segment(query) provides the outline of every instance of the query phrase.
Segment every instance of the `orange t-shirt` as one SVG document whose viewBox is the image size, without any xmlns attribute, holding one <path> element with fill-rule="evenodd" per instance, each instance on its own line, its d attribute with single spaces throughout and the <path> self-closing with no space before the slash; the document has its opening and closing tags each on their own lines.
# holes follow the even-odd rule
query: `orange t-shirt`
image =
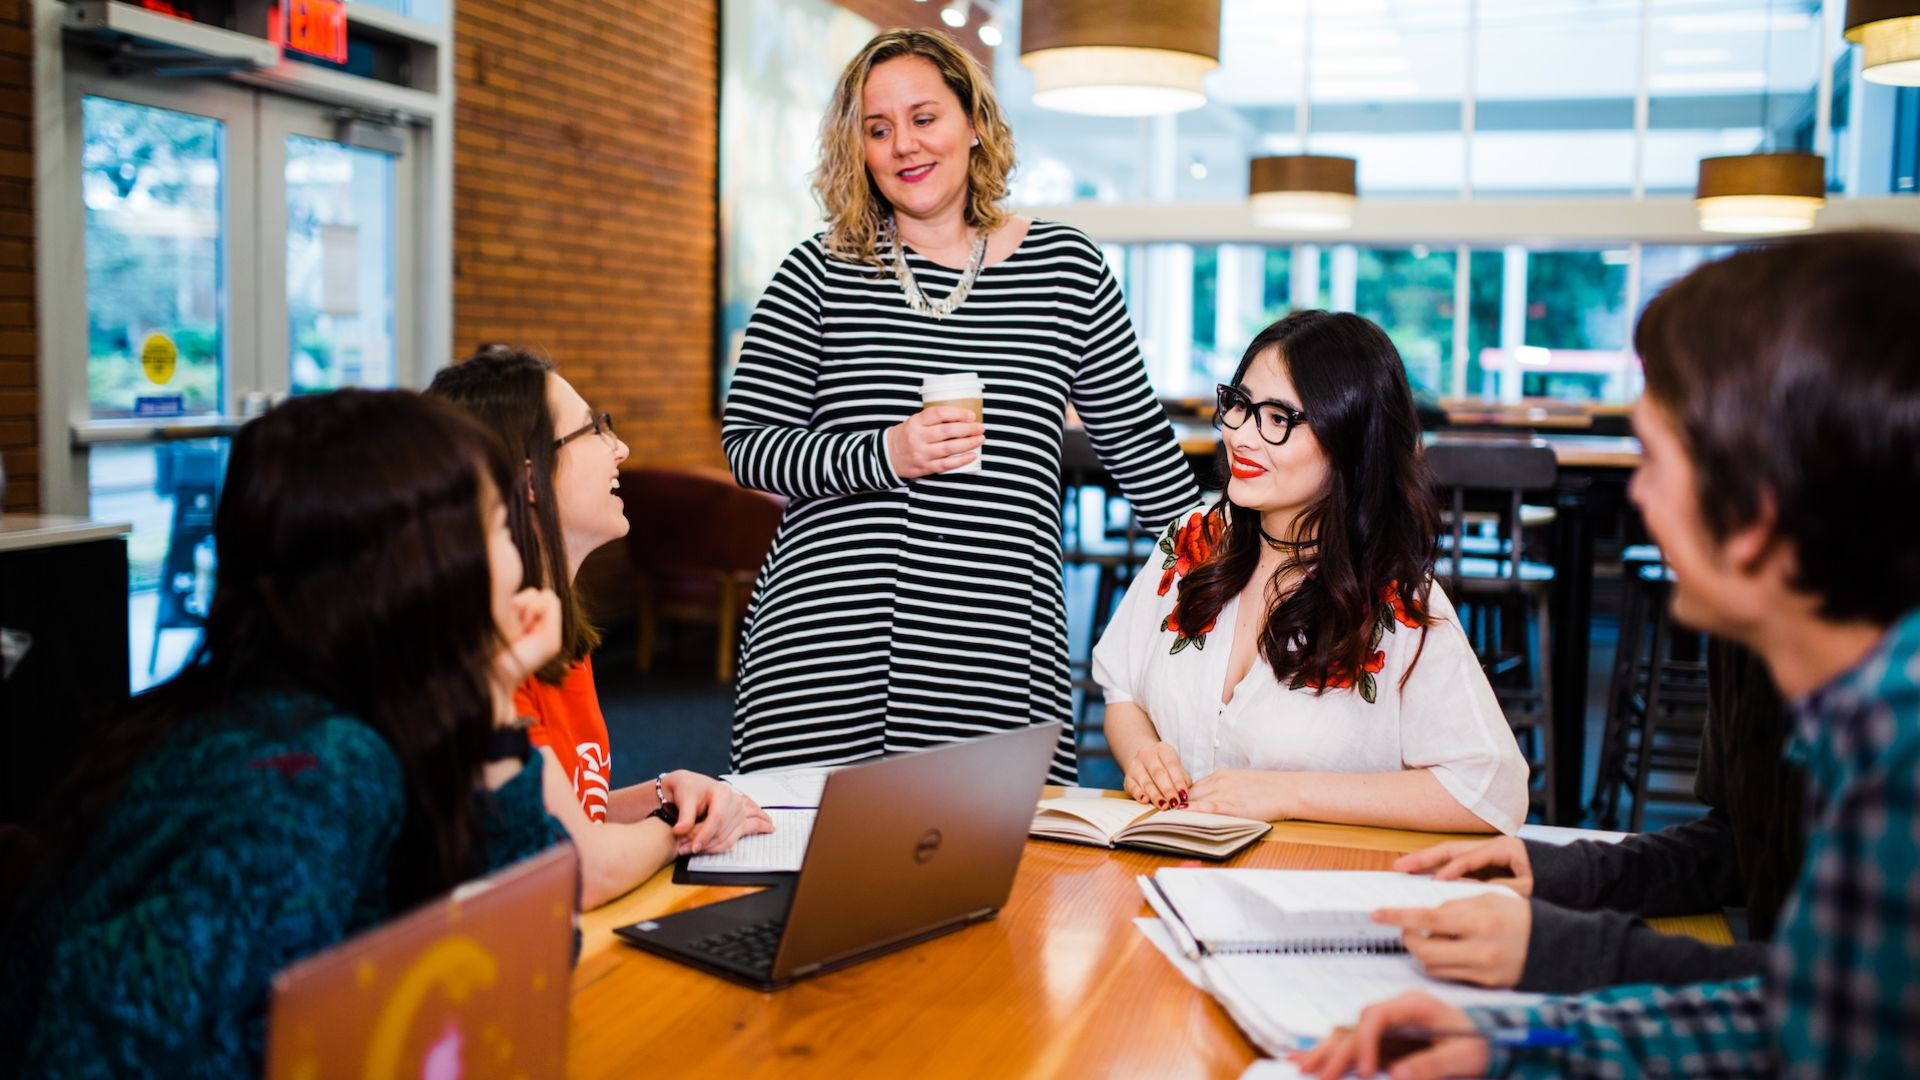
<svg viewBox="0 0 1920 1080">
<path fill-rule="evenodd" d="M 611 766 L 608 731 L 597 697 L 590 658 L 584 657 L 572 666 L 558 687 L 530 677 L 515 692 L 516 713 L 533 721 L 527 732 L 533 746 L 551 748 L 568 777 L 590 821 L 604 821 L 607 815 Z"/>
</svg>

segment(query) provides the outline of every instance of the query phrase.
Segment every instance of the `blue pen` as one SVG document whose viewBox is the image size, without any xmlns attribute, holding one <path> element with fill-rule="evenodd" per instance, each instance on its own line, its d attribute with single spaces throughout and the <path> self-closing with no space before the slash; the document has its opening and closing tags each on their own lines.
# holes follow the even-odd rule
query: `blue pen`
<svg viewBox="0 0 1920 1080">
<path fill-rule="evenodd" d="M 1577 1045 L 1579 1039 L 1571 1033 L 1560 1029 L 1539 1027 L 1500 1027 L 1484 1029 L 1438 1029 L 1404 1025 L 1386 1028 L 1383 1037 L 1425 1042 L 1431 1042 L 1448 1038 L 1473 1038 L 1484 1039 L 1492 1046 L 1509 1049 L 1542 1049 L 1571 1047 Z"/>
<path fill-rule="evenodd" d="M 1437 1029 L 1403 1025 L 1384 1029 L 1382 1038 L 1427 1043 L 1448 1038 L 1472 1038 L 1486 1040 L 1490 1045 L 1507 1049 L 1541 1049 L 1573 1047 L 1579 1041 L 1572 1033 L 1555 1028 L 1519 1027 L 1480 1029 Z M 1299 1039 L 1299 1050 L 1309 1050 L 1320 1041 L 1312 1038 Z M 1341 1029 L 1342 1033 L 1350 1033 L 1351 1029 Z"/>
</svg>

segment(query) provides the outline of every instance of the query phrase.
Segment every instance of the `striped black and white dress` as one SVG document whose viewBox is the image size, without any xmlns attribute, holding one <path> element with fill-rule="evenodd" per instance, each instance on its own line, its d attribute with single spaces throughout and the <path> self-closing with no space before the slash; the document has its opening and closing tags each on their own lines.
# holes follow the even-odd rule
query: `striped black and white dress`
<svg viewBox="0 0 1920 1080">
<path fill-rule="evenodd" d="M 743 641 L 732 749 L 735 770 L 843 763 L 1038 723 L 1067 723 L 1049 772 L 1055 783 L 1075 778 L 1060 535 L 1061 463 L 1065 408 L 1074 406 L 1098 454 L 1150 531 L 1199 499 L 1172 430 L 1148 382 L 1121 292 L 1093 242 L 1070 226 L 1037 221 L 1010 257 L 981 271 L 966 302 L 942 320 L 912 312 L 893 274 L 830 258 L 818 236 L 796 247 L 781 265 L 751 318 L 723 415 L 722 440 L 738 481 L 791 499 L 756 584 Z M 986 439 L 981 472 L 903 480 L 890 467 L 883 433 L 921 409 L 919 388 L 928 374 L 977 372 L 985 384 Z M 909 266 L 930 299 L 945 297 L 961 274 L 909 252 Z"/>
</svg>

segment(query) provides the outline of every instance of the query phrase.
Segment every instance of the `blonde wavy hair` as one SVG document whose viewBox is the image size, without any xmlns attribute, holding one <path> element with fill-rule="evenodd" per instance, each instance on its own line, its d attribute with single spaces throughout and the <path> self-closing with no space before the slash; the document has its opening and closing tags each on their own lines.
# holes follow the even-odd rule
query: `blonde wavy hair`
<svg viewBox="0 0 1920 1080">
<path fill-rule="evenodd" d="M 968 116 L 980 143 L 969 152 L 965 222 L 986 233 L 1003 223 L 1009 215 L 1001 204 L 1008 192 L 1008 178 L 1016 163 L 1013 139 L 987 75 L 976 59 L 944 32 L 898 28 L 876 36 L 846 65 L 820 128 L 820 161 L 811 183 L 827 219 L 825 244 L 829 253 L 842 260 L 874 266 L 884 265 L 879 246 L 893 211 L 867 170 L 863 136 L 862 97 L 867 76 L 879 64 L 901 57 L 920 57 L 933 64 Z"/>
</svg>

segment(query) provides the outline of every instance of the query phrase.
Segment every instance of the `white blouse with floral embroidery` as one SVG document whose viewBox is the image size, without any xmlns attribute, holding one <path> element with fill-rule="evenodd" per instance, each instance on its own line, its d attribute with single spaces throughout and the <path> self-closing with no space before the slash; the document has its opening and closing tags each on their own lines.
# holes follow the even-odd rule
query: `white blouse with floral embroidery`
<svg viewBox="0 0 1920 1080">
<path fill-rule="evenodd" d="M 1175 552 L 1187 552 L 1199 528 L 1197 511 L 1175 519 L 1155 554 L 1136 577 L 1092 655 L 1093 676 L 1104 689 L 1106 702 L 1131 702 L 1142 708 L 1194 780 L 1226 768 L 1362 773 L 1427 768 L 1460 804 L 1500 832 L 1512 834 L 1524 821 L 1528 804 L 1528 767 L 1447 597 L 1436 582 L 1427 604 L 1432 624 L 1424 631 L 1406 625 L 1384 601 L 1376 655 L 1354 685 L 1320 691 L 1283 685 L 1259 656 L 1226 703 L 1221 702 L 1240 596 L 1227 601 L 1210 632 L 1190 640 L 1166 625 L 1177 598 Z"/>
</svg>

